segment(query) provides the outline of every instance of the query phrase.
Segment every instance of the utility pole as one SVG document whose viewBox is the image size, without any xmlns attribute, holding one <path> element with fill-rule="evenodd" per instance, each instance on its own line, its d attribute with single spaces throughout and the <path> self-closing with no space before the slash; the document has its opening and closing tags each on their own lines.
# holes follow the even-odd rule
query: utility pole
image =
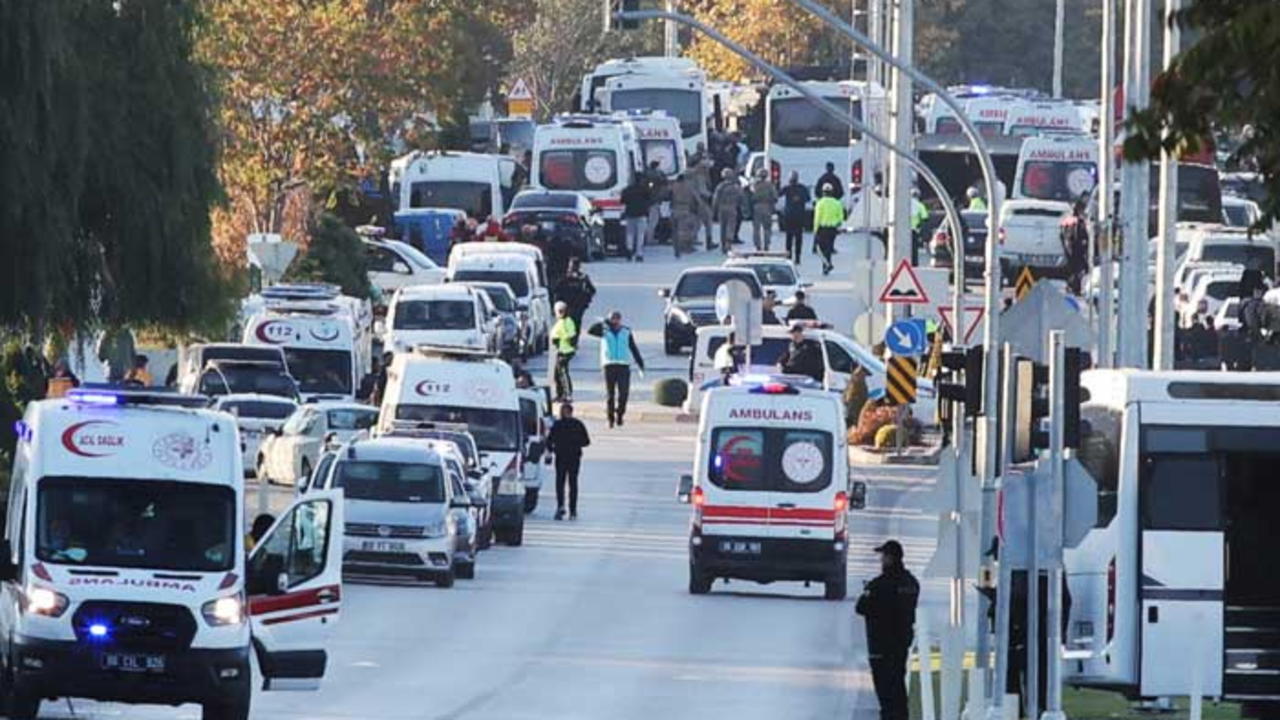
<svg viewBox="0 0 1280 720">
<path fill-rule="evenodd" d="M 664 55 L 669 58 L 674 58 L 680 56 L 680 48 L 678 30 L 678 25 L 674 21 L 668 20 L 664 22 Z M 677 0 L 665 0 L 664 6 L 666 11 L 670 13 L 674 13 L 678 11 L 677 4 Z"/>
<path fill-rule="evenodd" d="M 1115 0 L 1103 0 L 1099 147 L 1099 161 L 1097 216 L 1093 229 L 1093 245 L 1099 258 L 1098 319 L 1097 326 L 1097 365 L 1102 368 L 1113 367 L 1112 335 L 1114 326 L 1114 257 L 1112 237 L 1114 186 L 1115 52 Z"/>
<path fill-rule="evenodd" d="M 1064 462 L 1065 442 L 1065 398 L 1067 368 L 1064 330 L 1050 331 L 1050 376 L 1049 380 L 1050 404 L 1050 460 L 1052 500 L 1051 517 L 1047 519 L 1052 530 L 1052 560 L 1048 568 L 1046 608 L 1046 687 L 1045 710 L 1040 720 L 1067 720 L 1062 708 L 1062 673 L 1061 662 L 1062 628 L 1063 539 L 1065 496 Z M 1028 663 L 1038 663 L 1038 656 L 1029 655 Z M 1038 604 L 1029 604 L 1032 613 L 1038 614 Z"/>
<path fill-rule="evenodd" d="M 1055 22 L 1054 29 L 1054 55 L 1052 93 L 1054 98 L 1063 98 L 1063 85 L 1062 81 L 1063 71 L 1064 33 L 1065 0 L 1056 0 Z"/>
<path fill-rule="evenodd" d="M 892 215 L 888 246 L 888 268 L 896 268 L 902 260 L 909 258 L 913 265 L 910 201 L 911 177 L 906 162 L 895 154 L 889 161 L 889 199 Z M 907 73 L 895 67 L 892 71 L 890 141 L 894 144 L 914 150 L 913 80 Z M 913 8 L 915 0 L 894 0 L 894 27 L 892 53 L 903 63 L 909 65 L 913 63 Z M 892 324 L 903 312 L 896 303 L 886 306 L 886 325 Z M 963 326 L 963 307 L 957 310 L 958 326 Z"/>
<path fill-rule="evenodd" d="M 1146 368 L 1148 336 L 1147 259 L 1149 239 L 1150 165 L 1148 161 L 1123 163 L 1121 188 L 1123 238 L 1119 324 L 1120 328 L 1119 363 L 1121 367 Z M 1150 78 L 1150 0 L 1126 0 L 1126 52 L 1124 94 L 1128 118 L 1148 105 Z"/>
<path fill-rule="evenodd" d="M 1174 368 L 1174 345 L 1175 323 L 1172 280 L 1174 272 L 1178 189 L 1178 158 L 1166 149 L 1161 154 L 1159 197 L 1159 215 L 1155 297 L 1155 334 L 1153 368 L 1157 370 L 1170 370 Z M 1172 19 L 1181 7 L 1181 0 L 1165 0 L 1163 67 L 1167 71 L 1180 48 L 1180 29 Z"/>
</svg>

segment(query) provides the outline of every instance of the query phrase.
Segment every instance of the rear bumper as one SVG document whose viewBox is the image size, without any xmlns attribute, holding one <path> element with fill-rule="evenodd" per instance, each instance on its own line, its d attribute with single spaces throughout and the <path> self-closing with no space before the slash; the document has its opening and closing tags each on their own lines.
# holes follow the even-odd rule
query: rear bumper
<svg viewBox="0 0 1280 720">
<path fill-rule="evenodd" d="M 712 576 L 751 580 L 759 582 L 812 580 L 821 581 L 844 574 L 847 561 L 847 545 L 844 541 L 789 539 L 695 534 L 690 537 L 690 562 Z M 745 554 L 729 552 L 723 543 L 739 543 L 760 544 L 760 554 Z"/>
<path fill-rule="evenodd" d="M 496 529 L 502 529 L 519 527 L 523 525 L 524 515 L 524 495 L 500 495 L 494 495 L 492 503 L 492 527 Z"/>
<path fill-rule="evenodd" d="M 54 641 L 21 637 L 16 639 L 11 649 L 15 683 L 19 691 L 44 698 L 72 697 L 114 702 L 153 704 L 170 704 L 237 701 L 245 699 L 250 690 L 249 648 L 223 649 L 192 649 L 154 653 L 165 656 L 165 673 L 150 674 L 115 672 L 102 670 L 102 652 L 130 652 L 129 648 L 98 647 L 71 641 Z"/>
</svg>

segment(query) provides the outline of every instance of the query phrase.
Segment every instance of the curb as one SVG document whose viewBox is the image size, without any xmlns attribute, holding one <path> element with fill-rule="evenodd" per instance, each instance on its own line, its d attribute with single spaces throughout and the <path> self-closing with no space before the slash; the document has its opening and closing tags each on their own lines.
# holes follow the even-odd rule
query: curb
<svg viewBox="0 0 1280 720">
<path fill-rule="evenodd" d="M 891 451 L 884 452 L 862 447 L 850 447 L 848 452 L 850 464 L 867 465 L 933 466 L 938 465 L 942 449 L 941 445 L 930 448 L 922 448 L 910 449 L 901 453 Z"/>
</svg>

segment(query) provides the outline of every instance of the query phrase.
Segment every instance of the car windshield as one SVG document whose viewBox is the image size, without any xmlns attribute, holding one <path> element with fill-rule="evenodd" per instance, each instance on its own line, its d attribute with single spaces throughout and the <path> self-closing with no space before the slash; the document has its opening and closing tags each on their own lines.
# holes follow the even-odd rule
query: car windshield
<svg viewBox="0 0 1280 720">
<path fill-rule="evenodd" d="M 1201 259 L 1206 262 L 1224 262 L 1241 265 L 1249 269 L 1256 269 L 1269 276 L 1274 275 L 1275 254 L 1273 249 L 1264 245 L 1242 244 L 1208 244 L 1203 247 Z"/>
<path fill-rule="evenodd" d="M 392 327 L 396 330 L 474 330 L 476 326 L 474 300 L 412 300 L 397 302 Z"/>
<path fill-rule="evenodd" d="M 408 257 L 413 263 L 424 269 L 434 269 L 438 267 L 434 261 L 410 244 L 401 242 L 388 242 L 392 246 L 404 256 Z"/>
<path fill-rule="evenodd" d="M 614 187 L 618 182 L 617 157 L 614 150 L 558 149 L 545 151 L 540 155 L 538 178 L 540 186 L 551 189 L 566 190 L 604 190 Z"/>
<path fill-rule="evenodd" d="M 277 367 L 268 365 L 225 365 L 221 364 L 212 366 L 202 375 L 199 386 L 201 394 L 212 397 L 230 394 L 256 394 L 273 395 L 293 399 L 298 391 L 294 379 Z"/>
<path fill-rule="evenodd" d="M 1235 227 L 1249 227 L 1252 223 L 1252 219 L 1250 209 L 1247 205 L 1239 204 L 1224 204 L 1224 212 L 1228 225 Z"/>
<path fill-rule="evenodd" d="M 574 210 L 577 206 L 577 196 L 570 193 L 522 193 L 516 196 L 512 205 L 512 210 L 545 209 L 557 209 Z"/>
<path fill-rule="evenodd" d="M 343 488 L 345 499 L 411 503 L 443 503 L 445 499 L 443 476 L 440 466 L 423 463 L 402 463 L 346 460 L 339 463 L 335 477 L 335 487 Z"/>
<path fill-rule="evenodd" d="M 720 285 L 731 279 L 740 279 L 748 282 L 752 287 L 754 293 L 759 295 L 759 287 L 754 274 L 719 272 L 691 272 L 683 275 L 678 282 L 674 294 L 678 299 L 710 298 L 714 297 Z"/>
<path fill-rule="evenodd" d="M 762 285 L 794 285 L 796 281 L 796 276 L 791 266 L 784 264 L 749 264 L 748 266 L 755 274 Z"/>
<path fill-rule="evenodd" d="M 240 548 L 236 524 L 237 517 L 236 496 L 231 487 L 192 482 L 172 482 L 143 479 L 50 477 L 40 480 L 37 500 L 36 555 L 43 562 L 92 566 L 194 572 L 216 572 L 231 570 Z"/>
<path fill-rule="evenodd" d="M 327 421 L 328 429 L 332 431 L 357 431 L 370 429 L 377 421 L 377 411 L 371 408 L 340 408 L 327 410 Z"/>
<path fill-rule="evenodd" d="M 506 285 L 517 298 L 526 297 L 529 293 L 529 283 L 526 273 L 518 271 L 488 270 L 478 269 L 460 269 L 455 272 L 453 278 L 454 282 L 498 282 Z"/>
<path fill-rule="evenodd" d="M 410 208 L 445 208 L 462 210 L 472 217 L 487 218 L 492 214 L 492 190 L 489 183 L 460 181 L 424 181 L 411 183 Z"/>
<path fill-rule="evenodd" d="M 679 121 L 683 137 L 687 138 L 696 136 L 703 132 L 702 98 L 700 93 L 688 90 L 654 88 L 613 91 L 610 95 L 609 101 L 612 111 L 643 110 L 661 110 Z"/>
<path fill-rule="evenodd" d="M 396 410 L 396 420 L 402 420 L 464 424 L 473 437 L 479 450 L 488 451 L 515 452 L 519 449 L 521 435 L 519 413 L 514 410 L 451 406 L 397 405 Z"/>
<path fill-rule="evenodd" d="M 789 338 L 780 337 L 778 338 L 764 338 L 762 343 L 751 347 L 751 366 L 777 366 L 790 344 Z M 714 337 L 709 340 L 705 356 L 707 360 L 714 362 L 715 355 L 723 344 L 727 341 L 727 337 Z"/>
<path fill-rule="evenodd" d="M 352 368 L 352 357 L 350 351 L 295 348 L 286 348 L 285 352 L 290 373 L 297 381 L 301 392 L 307 394 L 351 395 L 353 391 Z"/>
<path fill-rule="evenodd" d="M 222 345 L 220 346 L 205 346 L 199 350 L 200 358 L 204 362 L 219 360 L 234 360 L 283 363 L 283 359 L 279 348 L 250 345 Z"/>
<path fill-rule="evenodd" d="M 479 288 L 483 290 L 493 303 L 495 308 L 500 312 L 507 313 L 516 312 L 516 308 L 514 296 L 509 289 L 504 286 L 484 285 Z"/>
<path fill-rule="evenodd" d="M 530 147 L 534 140 L 535 124 L 531 121 L 521 120 L 513 121 L 498 121 L 493 124 L 499 146 L 505 145 L 510 146 Z"/>
<path fill-rule="evenodd" d="M 1021 191 L 1024 197 L 1045 200 L 1073 202 L 1090 193 L 1096 183 L 1097 168 L 1094 162 L 1041 162 L 1026 162 L 1023 168 Z"/>
<path fill-rule="evenodd" d="M 851 140 L 860 140 L 861 134 L 851 130 L 848 124 L 834 118 L 804 98 L 790 98 L 771 101 L 770 130 L 772 143 L 787 147 L 847 147 Z M 841 108 L 849 108 L 852 118 L 862 121 L 862 104 L 860 100 L 852 100 L 846 97 L 831 97 L 825 99 Z"/>
<path fill-rule="evenodd" d="M 220 406 L 222 410 L 241 418 L 276 420 L 286 419 L 295 411 L 296 407 L 293 403 L 272 402 L 257 400 L 237 400 L 225 402 Z"/>
<path fill-rule="evenodd" d="M 1206 296 L 1215 300 L 1223 301 L 1230 297 L 1239 295 L 1239 280 L 1224 280 L 1211 282 L 1207 284 L 1205 291 Z"/>
<path fill-rule="evenodd" d="M 832 437 L 828 432 L 804 429 L 768 429 L 737 427 L 720 427 L 713 432 L 708 472 L 708 481 L 720 488 L 736 491 L 766 491 L 795 493 L 818 492 L 830 486 L 832 478 Z"/>
</svg>

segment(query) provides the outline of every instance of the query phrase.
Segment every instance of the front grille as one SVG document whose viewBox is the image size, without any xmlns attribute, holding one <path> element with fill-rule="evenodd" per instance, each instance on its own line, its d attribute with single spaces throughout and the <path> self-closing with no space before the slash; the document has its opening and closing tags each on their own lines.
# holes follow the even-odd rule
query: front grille
<svg viewBox="0 0 1280 720">
<path fill-rule="evenodd" d="M 108 630 L 108 638 L 113 645 L 122 649 L 161 652 L 177 651 L 188 649 L 196 633 L 196 620 L 187 608 L 179 605 L 107 601 L 86 601 L 79 606 L 72 619 L 73 627 L 77 639 L 83 642 L 99 642 L 89 634 L 92 625 L 105 625 Z"/>
<path fill-rule="evenodd" d="M 355 564 L 396 565 L 415 567 L 422 567 L 424 563 L 420 555 L 415 553 L 399 552 L 351 551 L 344 554 L 344 563 Z"/>
<path fill-rule="evenodd" d="M 689 317 L 692 324 L 698 327 L 721 324 L 718 316 L 713 312 L 698 311 L 689 313 Z"/>
<path fill-rule="evenodd" d="M 346 536 L 365 537 L 404 538 L 423 538 L 425 528 L 421 526 L 393 525 L 384 525 L 364 523 L 353 523 L 349 522 L 344 525 Z"/>
</svg>

